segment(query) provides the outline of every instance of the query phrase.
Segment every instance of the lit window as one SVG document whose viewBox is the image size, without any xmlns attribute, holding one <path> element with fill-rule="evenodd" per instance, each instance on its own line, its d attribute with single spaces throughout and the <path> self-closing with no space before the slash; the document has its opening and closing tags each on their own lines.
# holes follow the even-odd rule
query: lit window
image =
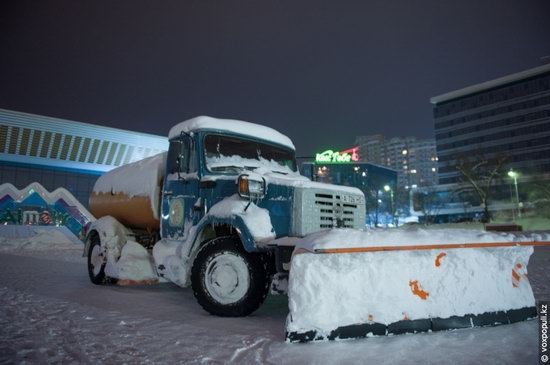
<svg viewBox="0 0 550 365">
<path fill-rule="evenodd" d="M 412 169 L 409 171 L 413 174 L 417 173 L 417 170 L 416 169 Z"/>
<path fill-rule="evenodd" d="M 407 155 L 408 152 L 405 148 L 403 151 L 402 149 L 402 154 L 405 155 Z"/>
<path fill-rule="evenodd" d="M 434 167 L 433 166 L 431 170 L 433 171 L 431 172 L 436 172 L 436 168 Z"/>
</svg>

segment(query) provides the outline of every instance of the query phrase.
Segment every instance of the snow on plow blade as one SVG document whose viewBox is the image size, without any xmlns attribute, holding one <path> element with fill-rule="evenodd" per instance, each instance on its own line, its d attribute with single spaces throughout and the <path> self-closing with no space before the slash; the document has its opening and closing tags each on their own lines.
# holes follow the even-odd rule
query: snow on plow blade
<svg viewBox="0 0 550 365">
<path fill-rule="evenodd" d="M 535 299 L 527 275 L 527 265 L 535 244 L 549 246 L 550 242 L 488 242 L 438 245 L 392 246 L 378 246 L 300 250 L 293 256 L 289 284 L 289 313 L 286 325 L 286 337 L 288 342 L 302 342 L 366 337 L 370 336 L 433 331 L 512 323 L 536 317 Z"/>
</svg>

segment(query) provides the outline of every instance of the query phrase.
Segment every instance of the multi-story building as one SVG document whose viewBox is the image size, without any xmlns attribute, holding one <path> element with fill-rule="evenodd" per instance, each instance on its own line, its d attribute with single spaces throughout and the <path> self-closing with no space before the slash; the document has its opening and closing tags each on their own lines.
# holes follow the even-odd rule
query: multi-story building
<svg viewBox="0 0 550 365">
<path fill-rule="evenodd" d="M 519 175 L 519 179 L 523 182 L 535 179 L 546 179 L 550 173 L 550 64 L 542 66 L 468 87 L 431 98 L 434 113 L 437 153 L 439 160 L 439 183 L 444 184 L 460 183 L 461 174 L 457 169 L 460 160 L 468 159 L 480 161 L 485 160 L 489 162 L 504 158 L 504 168 L 508 170 L 512 169 Z"/>
<path fill-rule="evenodd" d="M 30 183 L 39 182 L 48 192 L 64 186 L 85 208 L 88 204 L 88 198 L 95 182 L 101 174 L 118 166 L 144 158 L 167 150 L 168 146 L 167 138 L 153 135 L 83 123 L 79 122 L 0 109 L 0 182 L 13 184 L 16 189 L 24 190 Z"/>
<path fill-rule="evenodd" d="M 407 189 L 420 186 L 432 186 L 438 184 L 436 147 L 434 139 L 417 139 L 414 137 L 407 137 L 403 138 L 397 137 L 386 139 L 381 135 L 373 135 L 369 136 L 358 136 L 355 143 L 359 150 L 359 156 L 361 161 L 390 167 L 398 172 L 398 188 Z"/>
</svg>

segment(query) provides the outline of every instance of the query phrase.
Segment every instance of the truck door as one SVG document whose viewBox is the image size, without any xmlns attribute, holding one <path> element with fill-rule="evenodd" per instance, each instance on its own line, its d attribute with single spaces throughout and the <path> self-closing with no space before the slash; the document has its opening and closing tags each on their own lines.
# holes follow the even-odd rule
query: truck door
<svg viewBox="0 0 550 365">
<path fill-rule="evenodd" d="M 171 140 L 168 153 L 166 172 L 163 189 L 162 216 L 161 225 L 162 233 L 162 237 L 177 239 L 185 239 L 189 229 L 201 219 L 201 211 L 195 207 L 201 205 L 198 201 L 199 185 L 197 170 L 196 154 L 192 138 L 188 136 L 183 136 L 179 139 Z"/>
</svg>

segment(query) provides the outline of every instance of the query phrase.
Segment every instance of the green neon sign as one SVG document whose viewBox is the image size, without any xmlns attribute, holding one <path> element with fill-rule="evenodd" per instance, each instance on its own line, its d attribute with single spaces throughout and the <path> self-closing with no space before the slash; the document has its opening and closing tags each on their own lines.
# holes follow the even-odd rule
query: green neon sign
<svg viewBox="0 0 550 365">
<path fill-rule="evenodd" d="M 357 153 L 357 148 L 353 148 L 351 149 L 339 152 L 338 151 L 328 150 L 321 153 L 316 153 L 315 163 L 349 163 L 354 162 L 359 160 L 359 157 Z"/>
</svg>

